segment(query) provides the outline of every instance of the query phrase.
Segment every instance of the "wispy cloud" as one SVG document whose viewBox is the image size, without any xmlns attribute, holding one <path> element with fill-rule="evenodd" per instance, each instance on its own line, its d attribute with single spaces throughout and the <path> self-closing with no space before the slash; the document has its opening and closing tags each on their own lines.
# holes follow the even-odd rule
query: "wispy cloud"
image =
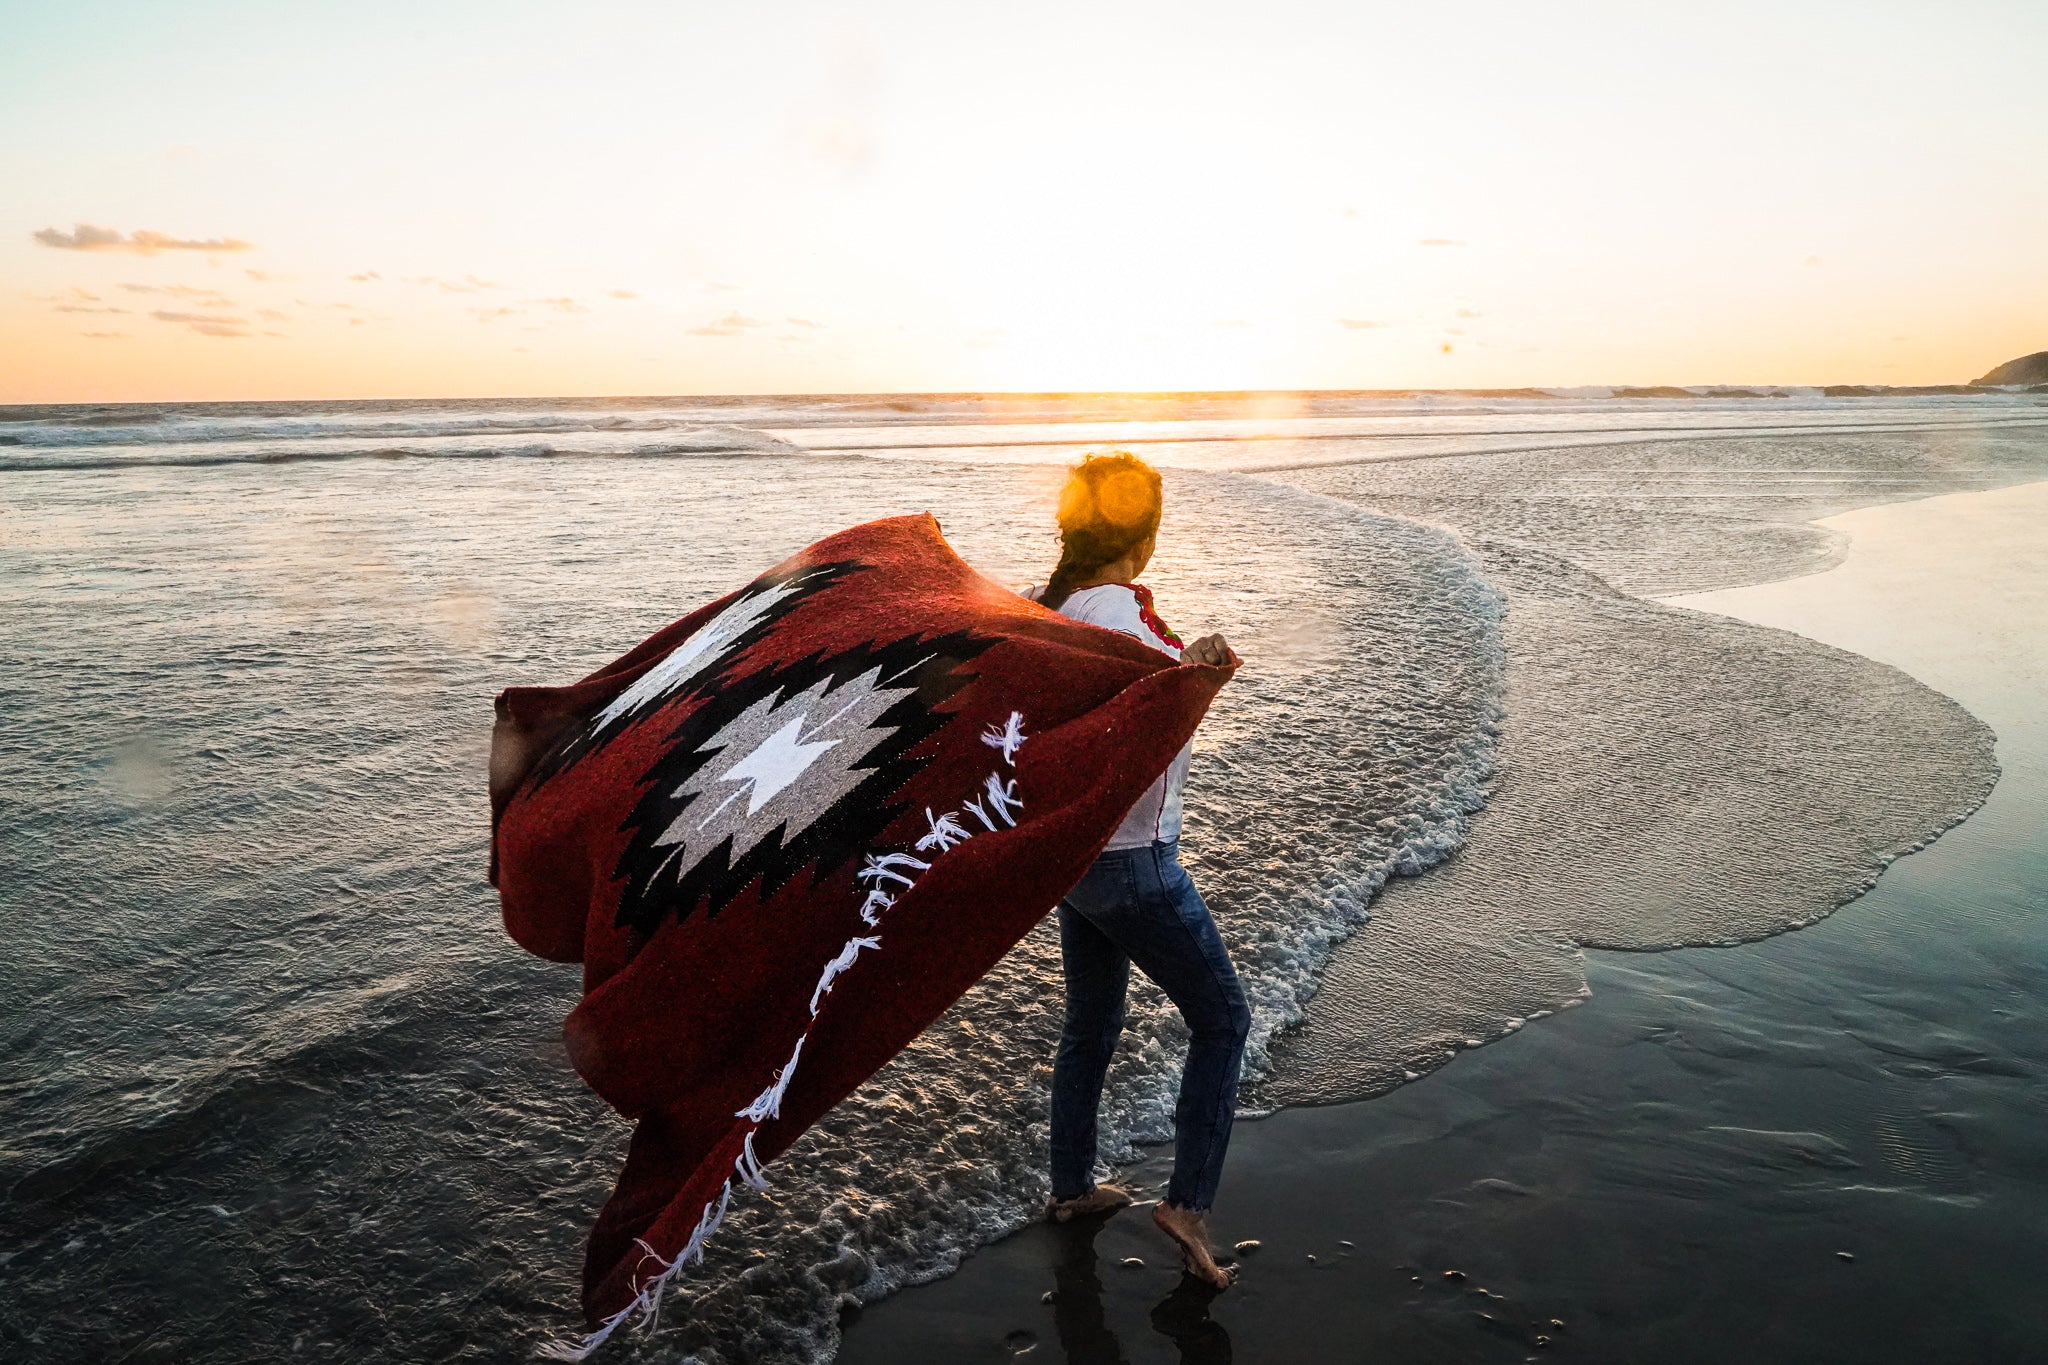
<svg viewBox="0 0 2048 1365">
<path fill-rule="evenodd" d="M 216 337 L 245 337 L 250 334 L 245 330 L 249 324 L 248 319 L 229 315 L 205 314 L 168 310 L 154 310 L 150 315 L 158 321 L 184 325 L 193 332 Z"/>
<path fill-rule="evenodd" d="M 461 279 L 455 279 L 433 276 L 406 277 L 402 282 L 413 285 L 434 286 L 447 293 L 472 293 L 497 288 L 497 282 L 482 279 L 472 274 L 465 274 Z"/>
<path fill-rule="evenodd" d="M 288 280 L 293 277 L 255 268 L 245 268 L 244 272 L 249 278 L 258 282 L 278 282 Z"/>
<path fill-rule="evenodd" d="M 1467 307 L 1459 307 L 1455 314 L 1458 318 L 1467 319 L 1476 319 L 1482 317 L 1483 313 L 1479 310 Z"/>
<path fill-rule="evenodd" d="M 475 308 L 471 310 L 480 322 L 489 322 L 499 318 L 518 314 L 521 310 L 508 306 L 501 306 L 494 308 Z"/>
<path fill-rule="evenodd" d="M 1464 247 L 1469 244 L 1463 240 L 1438 237 L 1418 238 L 1418 245 L 1426 247 Z"/>
<path fill-rule="evenodd" d="M 606 291 L 607 297 L 624 300 L 635 300 L 641 296 L 636 292 L 626 289 L 612 289 Z"/>
<path fill-rule="evenodd" d="M 693 335 L 726 336 L 738 335 L 749 329 L 765 327 L 769 325 L 768 321 L 748 317 L 734 310 L 706 326 L 688 330 Z"/>
<path fill-rule="evenodd" d="M 33 234 L 33 240 L 45 247 L 65 250 L 115 252 L 149 255 L 167 251 L 192 251 L 212 253 L 235 252 L 253 249 L 252 243 L 232 238 L 186 239 L 150 230 L 139 230 L 125 235 L 118 230 L 79 222 L 70 233 L 54 228 L 40 229 Z"/>
<path fill-rule="evenodd" d="M 805 318 L 797 317 L 789 317 L 784 320 L 791 325 L 812 329 L 821 329 L 826 325 L 819 322 Z"/>
<path fill-rule="evenodd" d="M 213 306 L 232 306 L 231 301 L 218 291 L 213 289 L 183 285 L 157 285 L 124 283 L 119 286 L 122 290 L 133 293 L 165 296 L 189 300 Z"/>
<path fill-rule="evenodd" d="M 132 309 L 103 304 L 100 296 L 78 286 L 71 286 L 50 294 L 25 293 L 24 297 L 35 302 L 51 304 L 54 312 L 70 314 L 128 314 Z"/>
<path fill-rule="evenodd" d="M 743 292 L 743 287 L 728 283 L 720 282 L 712 282 L 705 286 L 705 293 L 730 293 Z"/>
<path fill-rule="evenodd" d="M 1391 325 L 1383 321 L 1371 319 L 1345 318 L 1340 317 L 1335 320 L 1342 327 L 1352 330 L 1364 330 L 1384 328 Z"/>
<path fill-rule="evenodd" d="M 289 321 L 289 315 L 278 310 L 266 308 L 258 311 L 258 316 L 268 321 L 281 322 Z"/>
<path fill-rule="evenodd" d="M 570 314 L 588 312 L 589 308 L 572 297 L 561 296 L 555 297 L 526 300 L 528 304 Z"/>
<path fill-rule="evenodd" d="M 348 279 L 352 282 L 377 282 L 382 280 L 382 276 L 377 271 L 369 270 L 349 275 Z"/>
<path fill-rule="evenodd" d="M 130 335 L 123 332 L 113 332 L 91 331 L 78 334 L 84 337 L 95 339 L 123 339 Z"/>
<path fill-rule="evenodd" d="M 219 325 L 247 325 L 248 319 L 240 317 L 214 314 L 205 314 L 168 310 L 154 310 L 151 316 L 160 321 L 191 324 L 204 322 Z"/>
</svg>

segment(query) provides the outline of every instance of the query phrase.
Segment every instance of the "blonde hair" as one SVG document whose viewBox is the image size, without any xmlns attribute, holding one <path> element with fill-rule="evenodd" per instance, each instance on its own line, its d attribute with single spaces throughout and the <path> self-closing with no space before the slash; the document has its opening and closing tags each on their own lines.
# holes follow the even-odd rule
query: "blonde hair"
<svg viewBox="0 0 2048 1365">
<path fill-rule="evenodd" d="M 1089 456 L 1071 470 L 1060 496 L 1057 515 L 1063 551 L 1039 601 L 1056 611 L 1071 594 L 1077 581 L 1124 557 L 1156 534 L 1163 510 L 1162 480 L 1155 468 L 1128 452 L 1118 451 Z"/>
</svg>

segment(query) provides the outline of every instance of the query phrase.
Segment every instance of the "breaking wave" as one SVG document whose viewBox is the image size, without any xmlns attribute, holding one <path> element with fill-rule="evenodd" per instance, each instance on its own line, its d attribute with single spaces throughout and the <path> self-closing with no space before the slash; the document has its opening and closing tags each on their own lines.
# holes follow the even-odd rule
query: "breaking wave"
<svg viewBox="0 0 2048 1365">
<path fill-rule="evenodd" d="M 700 414 L 603 411 L 475 411 L 461 404 L 411 412 L 381 408 L 352 412 L 226 414 L 133 408 L 108 411 L 47 410 L 32 418 L 0 422 L 0 444 L 33 447 L 95 447 L 139 444 L 165 445 L 342 440 L 358 443 L 601 433 L 659 433 L 721 431 L 750 434 L 745 427 L 708 425 Z"/>
<path fill-rule="evenodd" d="M 792 443 L 749 427 L 649 420 L 575 424 L 369 423 L 317 432 L 286 432 L 275 422 L 217 431 L 146 438 L 135 428 L 89 429 L 81 432 L 45 427 L 0 438 L 22 453 L 0 453 L 0 471 L 109 469 L 135 467 L 192 467 L 378 459 L 530 459 L 559 457 L 654 458 L 679 456 L 801 453 Z M 96 439 L 64 439 L 76 434 Z"/>
</svg>

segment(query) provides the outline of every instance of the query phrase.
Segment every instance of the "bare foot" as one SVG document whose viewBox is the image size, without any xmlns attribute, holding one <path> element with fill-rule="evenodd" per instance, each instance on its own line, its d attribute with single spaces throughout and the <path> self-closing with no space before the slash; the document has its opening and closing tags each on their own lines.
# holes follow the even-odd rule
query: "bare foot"
<svg viewBox="0 0 2048 1365">
<path fill-rule="evenodd" d="M 1162 1201 L 1153 1208 L 1153 1222 L 1181 1248 L 1184 1268 L 1191 1276 L 1219 1291 L 1228 1289 L 1237 1278 L 1237 1267 L 1218 1264 L 1208 1242 L 1205 1213 L 1173 1207 Z"/>
<path fill-rule="evenodd" d="M 1130 1193 L 1115 1185 L 1104 1184 L 1097 1186 L 1087 1194 L 1068 1200 L 1052 1200 L 1048 1207 L 1048 1217 L 1053 1221 L 1063 1223 L 1079 1218 L 1109 1212 L 1131 1205 L 1135 1200 Z"/>
</svg>

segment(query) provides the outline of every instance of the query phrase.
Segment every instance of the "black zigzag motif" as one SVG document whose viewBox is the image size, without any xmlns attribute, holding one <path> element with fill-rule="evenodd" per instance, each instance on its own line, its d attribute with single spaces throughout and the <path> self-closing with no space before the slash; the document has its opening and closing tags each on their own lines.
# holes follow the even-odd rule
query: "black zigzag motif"
<svg viewBox="0 0 2048 1365">
<path fill-rule="evenodd" d="M 662 756 L 641 778 L 646 790 L 622 829 L 630 837 L 613 874 L 626 882 L 616 921 L 650 933 L 671 913 L 683 919 L 701 907 L 713 916 L 760 878 L 764 899 L 809 867 L 816 885 L 874 847 L 882 831 L 907 807 L 896 798 L 923 763 L 909 754 L 951 718 L 938 708 L 972 678 L 966 666 L 995 640 L 961 631 L 864 645 L 832 656 L 812 655 L 790 664 L 697 687 L 707 699 L 678 726 Z"/>
<path fill-rule="evenodd" d="M 840 561 L 762 576 L 609 704 L 563 738 L 536 763 L 530 780 L 537 787 L 641 722 L 678 696 L 710 690 L 729 672 L 739 655 L 758 642 L 804 600 L 868 566 L 859 561 Z"/>
</svg>

